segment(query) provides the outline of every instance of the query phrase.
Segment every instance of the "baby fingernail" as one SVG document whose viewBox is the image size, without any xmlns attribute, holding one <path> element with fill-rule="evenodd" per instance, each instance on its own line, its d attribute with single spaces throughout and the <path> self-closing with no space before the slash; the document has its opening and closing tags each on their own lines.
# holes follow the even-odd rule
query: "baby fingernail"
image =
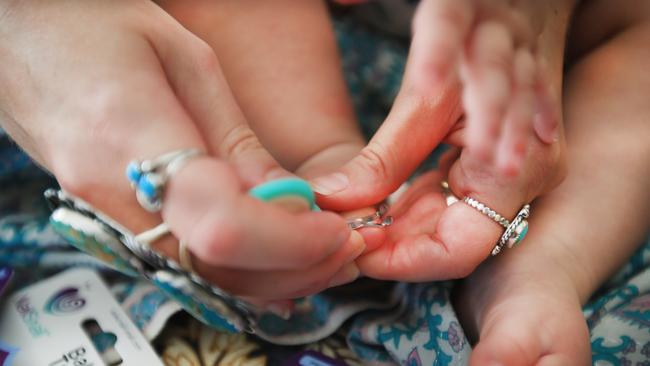
<svg viewBox="0 0 650 366">
<path fill-rule="evenodd" d="M 360 271 L 354 262 L 351 262 L 342 267 L 332 278 L 329 283 L 327 287 L 332 287 L 339 286 L 344 284 L 349 283 L 357 279 L 360 275 Z"/>
<path fill-rule="evenodd" d="M 549 144 L 559 141 L 559 126 L 550 114 L 546 113 L 536 113 L 533 118 L 533 126 L 539 138 L 544 142 Z"/>
<path fill-rule="evenodd" d="M 325 196 L 334 194 L 344 190 L 348 187 L 349 183 L 347 176 L 341 173 L 333 173 L 333 174 L 315 179 L 310 182 L 314 191 L 320 194 Z"/>
</svg>

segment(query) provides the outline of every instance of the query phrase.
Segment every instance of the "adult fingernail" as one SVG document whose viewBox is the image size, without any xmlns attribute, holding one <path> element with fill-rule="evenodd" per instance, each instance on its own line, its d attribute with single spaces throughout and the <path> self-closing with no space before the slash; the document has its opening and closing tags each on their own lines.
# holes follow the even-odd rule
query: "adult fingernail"
<svg viewBox="0 0 650 366">
<path fill-rule="evenodd" d="M 285 320 L 288 320 L 291 316 L 291 307 L 286 305 L 287 304 L 276 302 L 272 302 L 268 304 L 267 304 L 265 308 L 268 311 L 276 315 Z"/>
<path fill-rule="evenodd" d="M 329 175 L 312 180 L 311 183 L 312 187 L 315 192 L 325 196 L 334 194 L 344 190 L 348 187 L 349 183 L 347 176 L 341 173 L 334 173 Z"/>
<path fill-rule="evenodd" d="M 346 261 L 349 262 L 355 260 L 358 256 L 362 254 L 366 247 L 365 241 L 362 235 L 358 232 L 353 230 L 350 235 L 348 240 L 352 249 Z"/>
<path fill-rule="evenodd" d="M 349 283 L 357 279 L 360 275 L 360 271 L 354 262 L 351 262 L 342 267 L 332 278 L 329 283 L 327 287 L 332 287 L 339 286 L 344 284 Z"/>
<path fill-rule="evenodd" d="M 283 178 L 294 177 L 294 175 L 293 175 L 284 169 L 279 167 L 277 168 L 271 169 L 270 171 L 266 173 L 265 177 L 266 181 L 271 181 Z"/>
</svg>

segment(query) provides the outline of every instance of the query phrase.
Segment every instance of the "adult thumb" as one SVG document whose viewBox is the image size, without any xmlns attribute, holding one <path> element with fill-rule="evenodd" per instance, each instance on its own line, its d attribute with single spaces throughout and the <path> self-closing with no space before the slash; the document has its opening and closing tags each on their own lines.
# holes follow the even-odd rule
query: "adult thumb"
<svg viewBox="0 0 650 366">
<path fill-rule="evenodd" d="M 409 88 L 403 88 L 386 120 L 365 148 L 354 158 L 337 171 L 325 176 L 315 178 L 311 182 L 313 189 L 317 193 L 320 206 L 339 211 L 368 206 L 382 201 L 405 181 L 446 135 L 461 114 L 458 98 L 457 88 L 445 86 L 440 89 L 440 93 L 436 95 L 422 95 Z"/>
</svg>

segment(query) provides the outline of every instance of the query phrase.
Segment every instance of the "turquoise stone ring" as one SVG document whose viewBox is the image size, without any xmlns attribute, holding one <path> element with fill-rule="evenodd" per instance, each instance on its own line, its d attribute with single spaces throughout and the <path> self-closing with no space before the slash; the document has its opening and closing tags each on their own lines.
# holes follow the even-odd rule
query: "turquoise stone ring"
<svg viewBox="0 0 650 366">
<path fill-rule="evenodd" d="M 150 212 L 159 212 L 162 208 L 162 202 L 165 186 L 169 178 L 177 171 L 188 161 L 192 158 L 202 155 L 202 152 L 196 149 L 182 149 L 165 154 L 151 160 L 137 161 L 133 161 L 128 164 L 126 170 L 126 175 L 132 187 L 136 192 L 136 197 L 140 205 L 146 210 Z"/>
<path fill-rule="evenodd" d="M 504 247 L 510 248 L 519 244 L 524 238 L 528 231 L 528 223 L 527 219 L 530 213 L 530 204 L 524 205 L 513 220 L 510 221 L 500 214 L 488 206 L 472 197 L 466 196 L 461 200 L 451 192 L 449 185 L 446 181 L 441 181 L 442 192 L 448 206 L 457 202 L 461 201 L 468 205 L 489 218 L 504 228 L 504 232 L 494 247 L 491 253 L 492 256 L 499 254 Z"/>
</svg>

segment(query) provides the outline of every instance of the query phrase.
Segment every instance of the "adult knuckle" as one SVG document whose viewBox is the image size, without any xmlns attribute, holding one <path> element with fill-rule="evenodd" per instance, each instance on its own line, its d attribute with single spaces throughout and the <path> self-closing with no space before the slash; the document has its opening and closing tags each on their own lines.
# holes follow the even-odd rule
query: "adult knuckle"
<svg viewBox="0 0 650 366">
<path fill-rule="evenodd" d="M 361 151 L 359 155 L 361 164 L 378 180 L 383 182 L 389 180 L 390 176 L 390 164 L 387 160 L 390 153 L 382 144 L 376 142 L 372 142 Z"/>
<path fill-rule="evenodd" d="M 226 157 L 236 156 L 246 151 L 255 150 L 261 148 L 261 146 L 255 134 L 247 125 L 237 124 L 230 128 L 224 137 L 220 145 L 220 149 Z"/>
<path fill-rule="evenodd" d="M 90 199 L 93 192 L 101 188 L 101 184 L 95 176 L 96 166 L 85 165 L 81 162 L 86 160 L 84 156 L 92 156 L 99 161 L 103 161 L 106 152 L 117 152 L 122 151 L 125 144 L 124 137 L 116 121 L 123 118 L 123 89 L 113 85 L 107 85 L 91 90 L 78 100 L 76 108 L 69 117 L 77 122 L 72 123 L 73 128 L 85 130 L 85 139 L 65 138 L 71 143 L 44 146 L 49 166 L 63 188 L 69 192 L 78 196 L 83 199 Z M 61 141 L 60 137 L 51 141 Z M 115 153 L 109 155 L 114 157 Z"/>
<path fill-rule="evenodd" d="M 89 90 L 78 102 L 80 116 L 84 123 L 92 128 L 104 128 L 114 120 L 124 104 L 125 89 L 116 83 L 105 82 L 100 86 Z"/>
<path fill-rule="evenodd" d="M 73 164 L 69 163 L 67 164 L 59 164 L 53 169 L 58 183 L 62 189 L 71 194 L 82 199 L 83 200 L 92 202 L 94 197 L 94 193 L 99 190 L 96 184 L 91 180 L 87 178 L 87 174 Z"/>
</svg>

